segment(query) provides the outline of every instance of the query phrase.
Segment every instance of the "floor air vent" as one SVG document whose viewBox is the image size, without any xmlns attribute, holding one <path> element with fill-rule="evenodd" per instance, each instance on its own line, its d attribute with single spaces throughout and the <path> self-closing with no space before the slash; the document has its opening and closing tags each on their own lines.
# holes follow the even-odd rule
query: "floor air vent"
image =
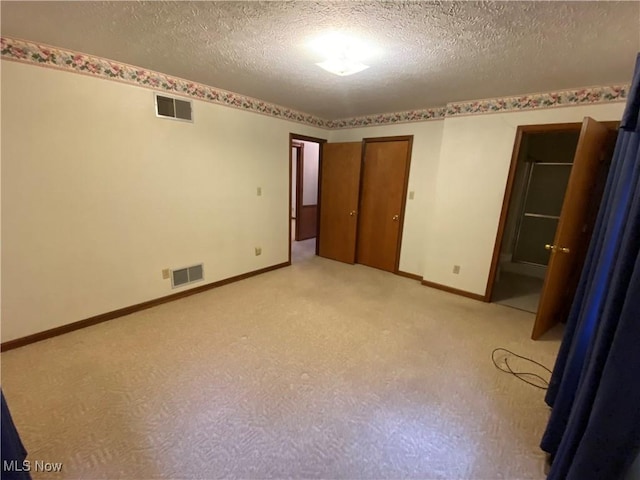
<svg viewBox="0 0 640 480">
<path fill-rule="evenodd" d="M 199 264 L 193 266 L 172 270 L 172 288 L 176 288 L 188 284 L 203 280 L 203 264 Z"/>
</svg>

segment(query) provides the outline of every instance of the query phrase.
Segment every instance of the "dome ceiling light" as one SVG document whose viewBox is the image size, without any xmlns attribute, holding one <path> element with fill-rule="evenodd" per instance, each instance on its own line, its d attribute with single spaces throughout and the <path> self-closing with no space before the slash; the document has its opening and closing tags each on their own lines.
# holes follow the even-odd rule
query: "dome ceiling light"
<svg viewBox="0 0 640 480">
<path fill-rule="evenodd" d="M 325 58 L 324 62 L 315 63 L 320 67 L 334 74 L 341 76 L 348 76 L 362 71 L 370 67 L 362 62 L 376 54 L 375 50 L 364 42 L 340 33 L 333 32 L 316 38 L 309 43 L 310 48 L 315 52 Z"/>
</svg>

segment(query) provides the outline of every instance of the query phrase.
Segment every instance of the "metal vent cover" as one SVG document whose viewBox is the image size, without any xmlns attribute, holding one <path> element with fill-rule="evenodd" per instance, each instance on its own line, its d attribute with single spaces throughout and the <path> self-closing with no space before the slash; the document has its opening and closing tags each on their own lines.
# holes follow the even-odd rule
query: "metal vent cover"
<svg viewBox="0 0 640 480">
<path fill-rule="evenodd" d="M 172 270 L 172 276 L 171 274 L 172 284 L 172 288 L 176 288 L 184 285 L 204 280 L 203 263 L 195 265 L 178 269 Z"/>
<path fill-rule="evenodd" d="M 184 100 L 157 94 L 155 94 L 155 100 L 156 116 L 164 118 L 169 118 L 186 121 L 193 122 L 192 109 L 192 102 L 188 100 Z"/>
</svg>

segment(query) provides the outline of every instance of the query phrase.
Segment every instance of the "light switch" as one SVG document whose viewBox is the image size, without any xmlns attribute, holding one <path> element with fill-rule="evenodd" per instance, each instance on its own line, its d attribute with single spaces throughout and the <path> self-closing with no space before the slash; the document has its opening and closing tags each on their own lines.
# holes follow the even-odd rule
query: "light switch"
<svg viewBox="0 0 640 480">
<path fill-rule="evenodd" d="M 257 196 L 261 196 L 262 194 L 262 189 L 261 187 L 257 187 Z"/>
<path fill-rule="evenodd" d="M 412 200 L 414 199 L 415 193 L 414 191 L 410 191 L 409 194 L 409 199 Z"/>
</svg>

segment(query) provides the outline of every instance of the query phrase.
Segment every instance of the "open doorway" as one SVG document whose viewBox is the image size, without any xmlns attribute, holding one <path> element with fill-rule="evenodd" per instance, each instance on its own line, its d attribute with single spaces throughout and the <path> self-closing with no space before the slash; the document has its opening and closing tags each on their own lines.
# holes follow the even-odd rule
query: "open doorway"
<svg viewBox="0 0 640 480">
<path fill-rule="evenodd" d="M 533 313 L 537 310 L 551 252 L 543 247 L 553 244 L 580 134 L 580 125 L 565 130 L 522 133 L 511 197 L 509 202 L 506 224 L 502 237 L 498 268 L 490 301 Z"/>
<path fill-rule="evenodd" d="M 618 122 L 600 122 L 586 116 L 581 124 L 538 125 L 518 127 L 485 297 L 485 301 L 492 301 L 535 313 L 532 338 L 537 339 L 559 322 L 566 321 L 575 294 L 595 223 L 613 153 Z"/>
<path fill-rule="evenodd" d="M 316 255 L 319 218 L 319 177 L 322 145 L 326 140 L 294 134 L 290 134 L 290 230 L 290 261 L 296 263 L 310 258 Z"/>
</svg>

